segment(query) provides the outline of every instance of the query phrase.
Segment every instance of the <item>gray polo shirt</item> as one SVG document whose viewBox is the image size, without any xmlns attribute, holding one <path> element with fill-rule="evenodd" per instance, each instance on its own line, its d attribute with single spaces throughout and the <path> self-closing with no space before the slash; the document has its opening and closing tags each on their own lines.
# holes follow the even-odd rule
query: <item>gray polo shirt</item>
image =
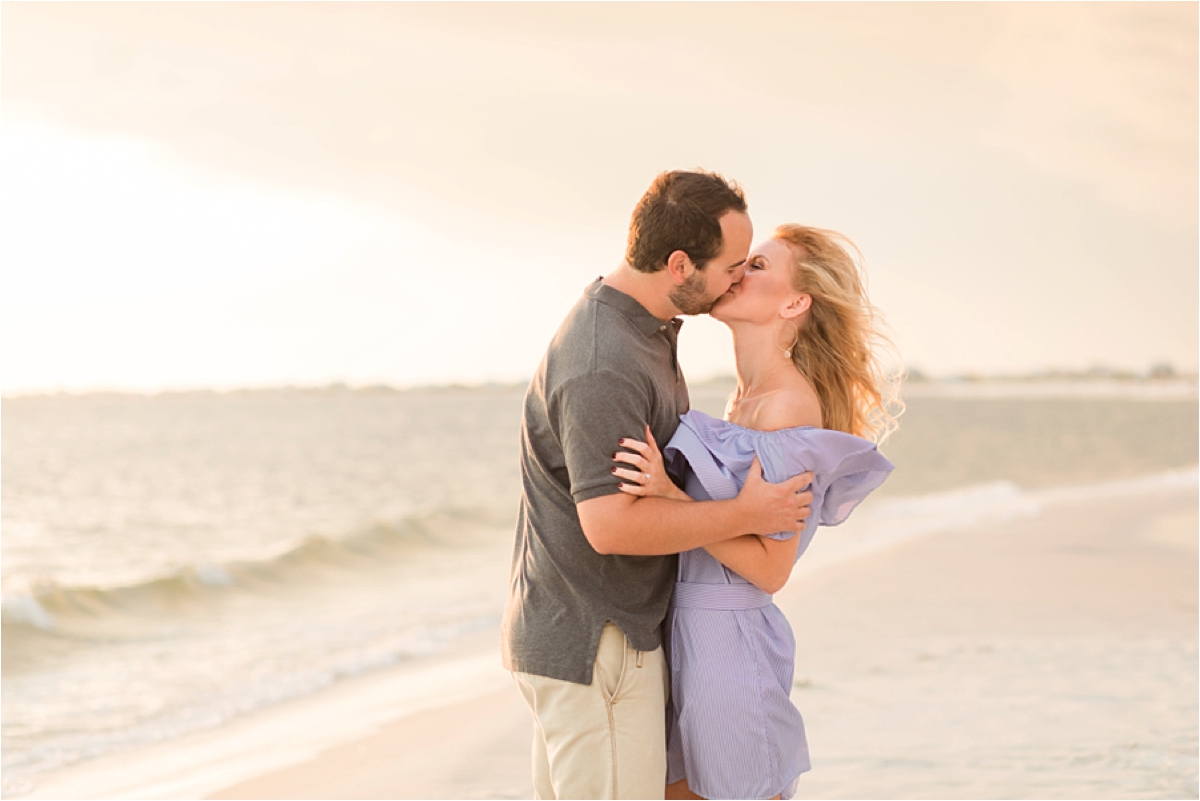
<svg viewBox="0 0 1200 801">
<path fill-rule="evenodd" d="M 598 555 L 584 536 L 575 507 L 578 502 L 619 492 L 612 459 L 621 437 L 644 439 L 643 426 L 648 423 L 660 447 L 666 445 L 690 405 L 687 390 L 677 359 L 677 336 L 682 320 L 662 322 L 629 296 L 596 280 L 567 316 L 554 337 L 526 393 L 521 433 L 521 466 L 523 486 L 507 603 L 502 628 L 502 656 L 507 669 L 590 685 L 601 629 L 608 620 L 619 626 L 637 650 L 653 650 L 661 644 L 661 627 L 676 576 L 677 556 Z"/>
</svg>

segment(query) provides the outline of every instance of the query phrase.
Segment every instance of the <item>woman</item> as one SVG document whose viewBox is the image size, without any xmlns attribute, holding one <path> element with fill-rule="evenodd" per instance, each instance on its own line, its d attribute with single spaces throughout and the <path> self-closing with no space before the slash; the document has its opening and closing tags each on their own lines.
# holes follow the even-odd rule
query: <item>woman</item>
<svg viewBox="0 0 1200 801">
<path fill-rule="evenodd" d="M 878 333 L 851 245 L 835 232 L 787 224 L 748 256 L 744 279 L 719 300 L 710 314 L 732 329 L 739 382 L 721 421 L 697 411 L 688 412 L 662 455 L 647 431 L 649 443 L 623 439 L 617 472 L 627 493 L 700 500 L 734 498 L 750 470 L 760 470 L 773 483 L 810 470 L 814 473 L 812 513 L 803 533 L 783 532 L 767 537 L 745 536 L 680 555 L 679 575 L 667 624 L 672 683 L 668 719 L 668 798 L 791 798 L 800 774 L 810 768 L 802 718 L 790 701 L 795 645 L 789 624 L 769 596 L 785 585 L 795 561 L 810 543 L 817 525 L 837 525 L 893 468 L 866 437 L 881 441 L 896 426 L 895 383 L 884 379 L 878 358 L 887 341 Z M 684 491 L 671 482 L 668 471 L 683 479 Z"/>
</svg>

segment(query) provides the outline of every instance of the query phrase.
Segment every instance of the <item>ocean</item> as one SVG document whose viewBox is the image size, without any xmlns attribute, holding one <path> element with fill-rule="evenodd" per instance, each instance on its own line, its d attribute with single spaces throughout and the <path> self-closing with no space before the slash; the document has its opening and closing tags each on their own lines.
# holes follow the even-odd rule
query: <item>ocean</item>
<svg viewBox="0 0 1200 801">
<path fill-rule="evenodd" d="M 309 694 L 374 669 L 436 655 L 463 638 L 498 628 L 520 487 L 516 463 L 522 387 L 388 391 L 316 390 L 5 398 L 2 403 L 2 706 L 3 796 L 18 797 L 36 786 L 38 775 L 92 758 L 221 726 L 251 711 Z M 837 529 L 820 534 L 798 575 L 826 563 L 946 527 L 1025 514 L 1039 492 L 1121 487 L 1123 482 L 1196 482 L 1198 428 L 1196 393 L 992 393 L 912 391 L 901 429 L 882 448 L 898 467 L 886 486 L 865 504 L 839 540 Z M 731 386 L 718 382 L 693 387 L 693 406 L 719 416 Z"/>
</svg>

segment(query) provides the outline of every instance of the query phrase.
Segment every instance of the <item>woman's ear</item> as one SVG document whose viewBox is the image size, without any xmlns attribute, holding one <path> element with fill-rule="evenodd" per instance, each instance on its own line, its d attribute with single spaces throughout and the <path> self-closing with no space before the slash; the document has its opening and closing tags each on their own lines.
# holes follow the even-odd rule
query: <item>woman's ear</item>
<svg viewBox="0 0 1200 801">
<path fill-rule="evenodd" d="M 666 264 L 666 268 L 672 279 L 675 284 L 681 285 L 686 281 L 690 274 L 694 269 L 694 265 L 688 255 L 683 250 L 675 250 L 669 256 Z"/>
<path fill-rule="evenodd" d="M 810 309 L 812 301 L 810 295 L 806 294 L 800 294 L 787 304 L 781 312 L 781 316 L 786 319 L 794 319 L 799 317 Z"/>
</svg>

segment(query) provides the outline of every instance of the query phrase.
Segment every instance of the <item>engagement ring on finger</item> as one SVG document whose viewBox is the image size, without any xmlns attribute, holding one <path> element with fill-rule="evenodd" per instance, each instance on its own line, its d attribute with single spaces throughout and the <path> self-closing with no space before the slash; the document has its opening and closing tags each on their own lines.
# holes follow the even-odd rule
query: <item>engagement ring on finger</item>
<svg viewBox="0 0 1200 801">
<path fill-rule="evenodd" d="M 651 477 L 650 474 L 644 473 L 643 472 L 644 480 L 648 483 Z"/>
</svg>

